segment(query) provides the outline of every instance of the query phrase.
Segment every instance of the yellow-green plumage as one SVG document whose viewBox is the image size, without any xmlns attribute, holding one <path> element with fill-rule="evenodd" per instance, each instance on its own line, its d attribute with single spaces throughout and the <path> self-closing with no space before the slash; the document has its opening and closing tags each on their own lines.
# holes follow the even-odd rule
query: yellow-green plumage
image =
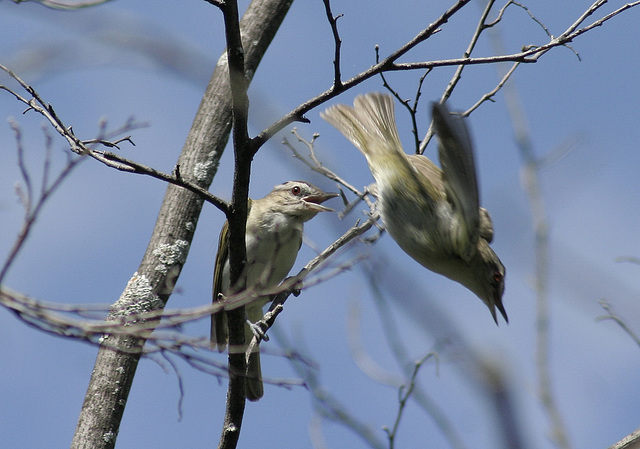
<svg viewBox="0 0 640 449">
<path fill-rule="evenodd" d="M 439 149 L 440 169 L 423 155 L 407 155 L 402 148 L 396 127 L 393 100 L 387 95 L 372 93 L 355 97 L 354 106 L 338 105 L 330 107 L 321 115 L 344 135 L 364 154 L 377 185 L 382 220 L 388 232 L 404 251 L 425 267 L 460 283 L 476 294 L 488 307 L 497 324 L 496 307 L 508 321 L 502 302 L 505 268 L 489 245 L 493 236 L 493 228 L 488 212 L 480 207 L 474 159 L 470 139 L 463 119 L 451 117 L 443 105 L 433 105 L 434 124 L 440 143 Z"/>
<path fill-rule="evenodd" d="M 246 263 L 242 278 L 247 289 L 255 290 L 256 298 L 245 306 L 246 317 L 252 324 L 262 318 L 264 305 L 269 302 L 271 296 L 260 293 L 269 290 L 278 285 L 287 275 L 293 266 L 302 243 L 303 225 L 320 211 L 332 211 L 320 203 L 338 195 L 331 193 L 326 193 L 314 186 L 303 181 L 290 181 L 274 187 L 273 191 L 265 197 L 257 200 L 249 200 L 246 228 Z M 228 225 L 226 221 L 221 230 L 214 271 L 213 294 L 213 301 L 219 301 L 219 295 L 228 296 L 236 292 L 229 282 L 229 258 Z M 247 356 L 246 392 L 248 400 L 258 400 L 263 394 L 263 387 L 258 347 Z M 211 345 L 222 351 L 226 349 L 229 339 L 226 313 L 222 311 L 213 315 L 211 323 Z M 248 323 L 245 327 L 245 347 L 231 349 L 245 353 L 253 336 L 252 328 Z"/>
</svg>

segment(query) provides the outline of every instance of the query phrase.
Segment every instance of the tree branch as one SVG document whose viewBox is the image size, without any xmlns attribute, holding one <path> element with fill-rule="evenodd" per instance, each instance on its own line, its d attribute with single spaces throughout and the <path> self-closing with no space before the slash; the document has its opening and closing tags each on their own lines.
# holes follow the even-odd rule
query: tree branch
<svg viewBox="0 0 640 449">
<path fill-rule="evenodd" d="M 238 291 L 243 291 L 246 287 L 241 276 L 246 262 L 246 249 L 245 240 L 247 213 L 247 206 L 252 157 L 247 126 L 249 104 L 247 94 L 248 85 L 245 75 L 244 51 L 240 31 L 238 16 L 238 8 L 236 0 L 226 0 L 221 9 L 224 17 L 231 96 L 232 100 L 234 163 L 234 175 L 231 212 L 228 216 L 229 230 L 229 245 L 230 285 L 238 286 Z M 229 372 L 229 380 L 223 429 L 220 438 L 218 448 L 236 448 L 239 439 L 245 407 L 245 384 L 246 362 L 244 354 L 229 350 L 228 354 Z M 227 317 L 230 347 L 243 347 L 245 340 L 245 310 L 243 306 L 227 312 Z"/>
<path fill-rule="evenodd" d="M 115 336 L 111 342 L 118 350 L 102 347 L 99 351 L 72 445 L 74 449 L 81 448 L 104 449 L 113 448 L 124 408 L 142 350 L 144 340 Z M 188 190 L 169 184 L 149 245 L 137 272 L 147 278 L 152 291 L 160 300 L 144 307 L 156 308 L 164 306 L 172 293 L 174 285 L 186 258 L 203 202 L 201 197 Z M 222 58 L 218 64 L 204 95 L 183 150 L 177 162 L 183 177 L 205 187 L 209 185 L 214 177 L 218 161 L 228 139 L 231 123 L 231 93 L 226 58 Z M 291 0 L 254 0 L 245 13 L 240 25 L 245 41 L 244 53 L 247 82 L 250 80 L 291 4 Z M 127 287 L 107 320 L 112 320 L 123 313 L 127 316 L 127 307 L 135 304 L 135 297 Z M 207 168 L 197 180 L 192 177 L 196 167 L 202 169 L 203 165 Z M 167 257 L 166 249 L 174 249 L 169 252 Z"/>
<path fill-rule="evenodd" d="M 337 20 L 342 17 L 342 14 L 334 16 L 331 9 L 330 0 L 323 0 L 324 5 L 327 18 L 331 27 L 334 41 L 334 76 L 333 87 L 335 91 L 342 91 L 341 70 L 341 66 L 340 62 L 341 56 L 341 38 L 340 38 L 337 26 Z"/>
<path fill-rule="evenodd" d="M 292 110 L 252 139 L 252 146 L 255 152 L 270 138 L 285 127 L 295 122 L 310 122 L 304 115 L 312 109 L 339 95 L 343 91 L 347 90 L 383 72 L 425 69 L 458 65 L 479 65 L 503 62 L 536 63 L 540 57 L 553 48 L 565 45 L 585 32 L 604 23 L 622 12 L 638 5 L 640 1 L 629 3 L 586 27 L 572 31 L 569 29 L 557 38 L 551 38 L 547 43 L 540 46 L 527 46 L 521 52 L 498 56 L 471 58 L 460 58 L 444 60 L 403 63 L 396 62 L 400 57 L 435 33 L 439 31 L 439 27 L 446 23 L 451 16 L 467 4 L 469 0 L 460 0 L 439 18 L 419 33 L 406 44 L 383 60 L 348 80 L 342 82 L 339 90 L 333 86 L 315 97 L 308 100 Z M 591 14 L 600 6 L 590 8 Z"/>
<path fill-rule="evenodd" d="M 199 195 L 206 201 L 214 205 L 228 215 L 229 205 L 224 201 L 196 183 L 206 177 L 206 173 L 202 174 L 208 164 L 195 168 L 194 173 L 195 182 L 185 180 L 180 174 L 180 166 L 177 164 L 173 174 L 167 174 L 109 151 L 95 150 L 91 145 L 100 145 L 113 148 L 119 148 L 118 144 L 124 141 L 133 142 L 130 137 L 122 138 L 114 142 L 106 140 L 104 136 L 84 141 L 77 138 L 70 127 L 65 126 L 61 119 L 56 115 L 52 108 L 37 92 L 34 88 L 23 81 L 13 72 L 4 66 L 0 65 L 0 70 L 4 71 L 21 85 L 33 97 L 29 99 L 25 98 L 6 86 L 0 85 L 0 90 L 4 90 L 29 107 L 24 113 L 32 110 L 44 116 L 59 134 L 67 140 L 70 150 L 80 155 L 88 156 L 102 163 L 108 167 L 125 172 L 146 175 L 187 189 Z M 138 124 L 130 122 L 125 125 L 124 129 L 134 129 Z M 28 188 L 29 186 L 28 179 L 24 179 Z M 23 163 L 18 165 L 24 171 Z"/>
</svg>

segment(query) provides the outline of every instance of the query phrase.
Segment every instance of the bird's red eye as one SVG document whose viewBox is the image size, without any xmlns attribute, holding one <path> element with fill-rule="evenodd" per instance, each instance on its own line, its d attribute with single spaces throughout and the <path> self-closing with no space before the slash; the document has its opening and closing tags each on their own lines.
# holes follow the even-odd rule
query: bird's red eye
<svg viewBox="0 0 640 449">
<path fill-rule="evenodd" d="M 301 192 L 301 188 L 299 186 L 295 186 L 291 188 L 291 192 L 295 195 L 299 195 Z"/>
<path fill-rule="evenodd" d="M 495 273 L 494 271 L 494 282 L 497 283 L 501 282 L 502 278 L 502 274 L 501 273 L 496 271 Z"/>
</svg>

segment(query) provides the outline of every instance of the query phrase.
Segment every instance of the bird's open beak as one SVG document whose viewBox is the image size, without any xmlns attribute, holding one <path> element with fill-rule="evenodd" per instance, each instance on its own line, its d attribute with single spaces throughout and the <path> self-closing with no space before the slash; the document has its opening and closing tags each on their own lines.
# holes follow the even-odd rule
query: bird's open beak
<svg viewBox="0 0 640 449">
<path fill-rule="evenodd" d="M 310 195 L 303 198 L 303 201 L 308 204 L 309 207 L 314 210 L 319 212 L 322 211 L 332 212 L 334 210 L 320 204 L 329 199 L 339 196 L 337 193 L 326 193 L 324 192 L 319 194 L 314 195 Z"/>
</svg>

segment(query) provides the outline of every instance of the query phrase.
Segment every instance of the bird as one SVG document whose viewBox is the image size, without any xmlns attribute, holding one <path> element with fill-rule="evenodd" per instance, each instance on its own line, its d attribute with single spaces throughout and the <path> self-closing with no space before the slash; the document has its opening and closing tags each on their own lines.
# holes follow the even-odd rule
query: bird
<svg viewBox="0 0 640 449">
<path fill-rule="evenodd" d="M 353 107 L 342 104 L 333 105 L 321 113 L 321 117 L 332 125 L 357 147 L 365 157 L 376 183 L 378 206 L 384 227 L 404 252 L 424 267 L 461 284 L 480 298 L 489 309 L 494 321 L 498 324 L 496 308 L 508 324 L 508 317 L 502 301 L 506 268 L 489 245 L 493 239 L 493 226 L 489 213 L 479 205 L 478 183 L 470 134 L 463 118 L 451 114 L 445 104 L 432 104 L 433 125 L 439 141 L 438 152 L 441 169 L 424 155 L 405 153 L 401 144 L 396 125 L 393 99 L 388 95 L 380 93 L 368 93 L 355 97 Z"/>
<path fill-rule="evenodd" d="M 247 289 L 254 289 L 258 292 L 275 287 L 285 278 L 293 266 L 302 243 L 303 229 L 304 223 L 310 220 L 320 212 L 330 212 L 334 210 L 322 205 L 326 201 L 339 195 L 335 193 L 328 193 L 305 181 L 289 181 L 276 186 L 265 198 L 255 200 L 249 199 L 245 238 L 246 244 L 246 265 L 241 275 Z M 230 283 L 228 220 L 221 229 L 214 269 L 213 298 L 214 303 L 235 292 Z M 257 401 L 264 395 L 261 371 L 259 348 L 247 355 L 246 398 L 252 401 Z M 242 352 L 246 352 L 256 329 L 253 324 L 263 318 L 263 308 L 271 299 L 269 295 L 261 295 L 245 306 L 247 322 L 245 326 L 245 347 L 241 348 Z M 226 312 L 222 311 L 212 314 L 211 325 L 211 344 L 221 352 L 225 350 L 229 342 L 229 337 Z"/>
</svg>

